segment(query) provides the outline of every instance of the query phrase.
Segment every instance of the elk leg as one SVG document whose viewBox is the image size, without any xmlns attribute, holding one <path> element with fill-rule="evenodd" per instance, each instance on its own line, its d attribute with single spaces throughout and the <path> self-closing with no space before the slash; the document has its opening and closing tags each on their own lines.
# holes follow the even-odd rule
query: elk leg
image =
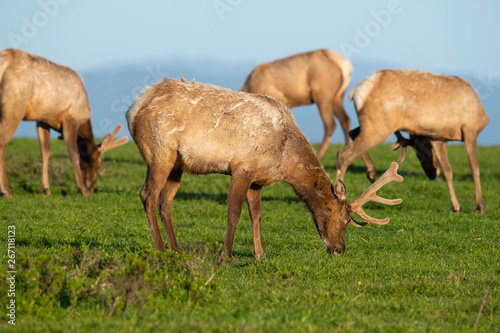
<svg viewBox="0 0 500 333">
<path fill-rule="evenodd" d="M 342 100 L 343 95 L 341 98 L 334 103 L 334 108 L 333 108 L 335 116 L 336 116 L 339 121 L 343 131 L 344 132 L 345 144 L 346 145 L 350 142 L 350 138 L 349 134 L 351 122 L 349 117 L 346 112 L 344 108 Z"/>
<path fill-rule="evenodd" d="M 343 148 L 337 153 L 337 168 L 336 179 L 344 180 L 345 174 L 348 167 L 358 157 L 362 156 L 368 169 L 370 165 L 373 169 L 372 174 L 368 173 L 368 178 L 371 180 L 375 178 L 375 169 L 372 161 L 367 152 L 377 145 L 385 141 L 392 133 L 388 133 L 378 132 L 376 136 L 364 133 L 370 133 L 370 129 L 365 131 L 361 130 L 359 135 L 351 142 Z"/>
<path fill-rule="evenodd" d="M 159 229 L 156 214 L 156 209 L 160 193 L 166 185 L 168 176 L 173 167 L 173 163 L 162 165 L 161 160 L 156 163 L 148 166 L 147 175 L 145 182 L 141 191 L 140 195 L 147 217 L 156 250 L 161 252 L 165 252 L 165 249 Z"/>
<path fill-rule="evenodd" d="M 469 161 L 470 167 L 474 182 L 475 188 L 475 192 L 476 210 L 483 214 L 486 214 L 486 211 L 482 194 L 480 180 L 480 172 L 476 154 L 477 144 L 477 137 L 472 133 L 465 131 L 463 132 L 464 138 L 465 146 L 467 154 Z"/>
<path fill-rule="evenodd" d="M 373 162 L 368 152 L 365 153 L 361 155 L 367 170 L 366 173 L 367 173 L 367 177 L 370 181 L 372 184 L 375 180 L 376 176 L 376 170 Z M 357 127 L 349 132 L 349 135 L 352 140 L 356 139 L 360 132 L 360 127 Z"/>
<path fill-rule="evenodd" d="M 166 233 L 169 246 L 170 250 L 180 252 L 180 249 L 176 240 L 175 234 L 172 221 L 172 204 L 175 196 L 179 187 L 182 174 L 182 170 L 173 170 L 170 174 L 165 185 L 161 191 L 159 199 L 159 207 L 160 214 L 164 229 Z"/>
<path fill-rule="evenodd" d="M 40 147 L 42 162 L 42 167 L 41 184 L 40 191 L 45 194 L 50 195 L 51 193 L 49 183 L 49 172 L 48 174 L 50 155 L 51 155 L 50 148 L 50 128 L 41 122 L 36 122 L 37 131 Z"/>
<path fill-rule="evenodd" d="M 5 152 L 7 144 L 0 144 L 0 186 L 1 196 L 10 197 L 8 198 L 12 197 L 12 195 L 8 182 L 7 175 L 5 167 Z"/>
<path fill-rule="evenodd" d="M 5 112 L 6 110 L 2 109 L 1 100 L 0 102 L 0 195 L 9 198 L 13 196 L 8 183 L 6 168 L 5 167 L 5 156 L 6 148 L 9 142 L 12 138 L 21 120 L 22 119 L 12 119 L 9 124 L 4 115 L 2 119 L 2 111 Z"/>
<path fill-rule="evenodd" d="M 236 226 L 239 221 L 243 204 L 244 201 L 251 183 L 251 181 L 249 178 L 238 176 L 233 174 L 230 185 L 228 193 L 228 224 L 226 236 L 224 246 L 224 252 L 222 258 L 224 261 L 226 257 L 230 259 L 232 256 L 232 249 L 234 237 Z"/>
<path fill-rule="evenodd" d="M 329 102 L 318 101 L 317 104 L 319 111 L 324 127 L 324 136 L 322 141 L 320 144 L 317 154 L 318 159 L 321 160 L 326 151 L 328 147 L 336 126 L 336 123 L 334 118 L 332 102 L 328 101 Z"/>
<path fill-rule="evenodd" d="M 247 192 L 247 202 L 252 225 L 253 236 L 254 254 L 257 259 L 263 258 L 265 254 L 262 245 L 260 226 L 261 216 L 261 191 L 262 187 L 254 184 L 252 184 Z"/>
<path fill-rule="evenodd" d="M 449 162 L 446 147 L 444 141 L 431 141 L 432 146 L 436 154 L 438 161 L 441 166 L 444 176 L 448 186 L 451 199 L 452 203 L 452 207 L 453 211 L 457 212 L 461 211 L 461 209 L 456 196 L 453 184 L 453 174 L 451 166 Z"/>
<path fill-rule="evenodd" d="M 84 183 L 80 165 L 80 156 L 78 148 L 77 137 L 78 129 L 76 124 L 73 119 L 67 117 L 62 118 L 63 135 L 64 139 L 73 168 L 77 185 L 78 192 L 79 194 L 88 195 L 88 192 L 85 184 Z"/>
</svg>

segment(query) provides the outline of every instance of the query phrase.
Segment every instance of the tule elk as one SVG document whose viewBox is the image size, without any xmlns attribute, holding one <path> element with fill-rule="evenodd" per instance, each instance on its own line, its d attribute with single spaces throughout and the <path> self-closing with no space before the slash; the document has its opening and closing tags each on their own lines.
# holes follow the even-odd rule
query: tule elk
<svg viewBox="0 0 500 333">
<path fill-rule="evenodd" d="M 326 151 L 336 126 L 334 114 L 339 121 L 345 136 L 345 144 L 349 142 L 350 119 L 343 106 L 343 96 L 350 82 L 353 69 L 351 63 L 341 55 L 333 51 L 324 49 L 298 54 L 272 62 L 259 65 L 249 74 L 241 90 L 247 92 L 257 93 L 274 97 L 283 102 L 288 108 L 315 103 L 317 104 L 324 127 L 324 137 L 319 147 L 317 154 L 320 161 Z"/>
<path fill-rule="evenodd" d="M 13 197 L 8 183 L 5 165 L 5 154 L 6 146 L 13 136 L 21 120 L 36 121 L 38 135 L 42 158 L 42 168 L 41 191 L 50 195 L 48 168 L 50 153 L 50 139 L 49 130 L 53 129 L 61 133 L 65 141 L 74 172 L 79 193 L 87 195 L 89 191 L 96 191 L 98 172 L 101 165 L 101 154 L 110 149 L 126 143 L 127 137 L 113 142 L 122 125 L 118 125 L 114 132 L 106 136 L 101 144 L 97 145 L 94 140 L 90 118 L 91 112 L 86 91 L 82 80 L 78 73 L 67 67 L 59 65 L 39 56 L 15 49 L 7 49 L 0 52 L 0 188 L 2 196 Z"/>
<path fill-rule="evenodd" d="M 480 173 L 476 155 L 477 137 L 489 122 L 487 115 L 474 89 L 467 81 L 455 76 L 439 75 L 419 70 L 383 70 L 372 73 L 352 91 L 349 97 L 354 103 L 358 116 L 360 127 L 354 131 L 355 139 L 337 153 L 337 179 L 343 179 L 347 168 L 356 158 L 361 156 L 367 164 L 369 178 L 375 179 L 375 169 L 367 153 L 370 149 L 386 140 L 391 134 L 396 133 L 399 142 L 394 147 L 403 146 L 400 162 L 404 159 L 405 146 L 409 145 L 414 147 L 421 163 L 429 178 L 434 178 L 438 175 L 437 161 L 441 167 L 449 188 L 453 211 L 460 211 L 461 209 L 456 197 L 452 180 L 453 176 L 445 145 L 447 141 L 464 141 L 475 186 L 475 198 L 478 212 L 486 213 L 480 185 Z M 404 139 L 398 131 L 410 133 L 410 140 Z"/>
<path fill-rule="evenodd" d="M 147 177 L 140 193 L 156 249 L 165 252 L 156 217 L 156 206 L 158 208 L 171 250 L 179 251 L 172 223 L 171 210 L 174 197 L 179 187 L 182 173 L 200 174 L 217 173 L 231 175 L 231 180 L 228 195 L 228 223 L 222 258 L 231 257 L 235 229 L 240 217 L 243 203 L 246 197 L 252 224 L 254 253 L 257 258 L 264 256 L 260 231 L 261 207 L 261 188 L 282 180 L 290 184 L 312 213 L 318 232 L 331 253 L 340 254 L 345 251 L 344 232 L 349 223 L 359 227 L 367 222 L 385 225 L 390 219 L 380 220 L 369 217 L 362 210 L 361 206 L 370 199 L 385 204 L 398 204 L 401 199 L 391 200 L 383 199 L 375 195 L 376 190 L 392 180 L 402 181 L 402 177 L 397 174 L 397 163 L 393 164 L 388 172 L 352 203 L 347 203 L 345 185 L 339 180 L 333 185 L 308 142 L 298 128 L 289 110 L 279 100 L 266 96 L 234 91 L 211 85 L 170 79 L 166 79 L 145 89 L 128 111 L 126 115 L 130 132 L 147 165 Z M 351 211 L 359 214 L 366 222 L 356 222 L 350 216 Z"/>
</svg>

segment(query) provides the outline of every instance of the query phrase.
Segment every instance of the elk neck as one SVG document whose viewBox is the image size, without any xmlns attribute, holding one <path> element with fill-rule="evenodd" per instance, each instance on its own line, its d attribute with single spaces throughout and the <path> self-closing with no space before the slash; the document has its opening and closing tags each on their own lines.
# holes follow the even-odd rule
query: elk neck
<svg viewBox="0 0 500 333">
<path fill-rule="evenodd" d="M 284 181 L 291 185 L 301 200 L 305 202 L 309 210 L 310 210 L 317 225 L 319 221 L 325 220 L 332 212 L 332 204 L 337 200 L 333 193 L 331 180 L 313 151 L 308 144 L 308 149 L 301 149 L 301 150 L 289 155 L 288 168 L 285 174 Z"/>
</svg>

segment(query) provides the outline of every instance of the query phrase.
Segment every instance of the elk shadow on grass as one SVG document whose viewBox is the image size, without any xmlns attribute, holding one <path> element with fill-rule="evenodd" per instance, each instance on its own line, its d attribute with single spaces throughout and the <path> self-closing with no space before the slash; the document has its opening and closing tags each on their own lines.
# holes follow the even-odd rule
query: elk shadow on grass
<svg viewBox="0 0 500 333">
<path fill-rule="evenodd" d="M 347 170 L 347 173 L 360 174 L 366 175 L 367 174 L 367 170 L 365 166 L 350 165 Z M 411 177 L 416 176 L 421 176 L 424 172 L 423 170 L 417 172 L 398 169 L 398 173 L 404 177 L 409 176 Z M 325 170 L 331 175 L 335 175 L 336 171 L 336 166 L 324 166 Z M 376 168 L 376 175 L 377 179 L 388 169 L 382 169 Z M 346 178 L 348 177 L 346 174 Z"/>
<path fill-rule="evenodd" d="M 215 194 L 211 193 L 195 192 L 197 193 L 191 192 L 187 192 L 179 191 L 176 195 L 174 200 L 183 200 L 187 201 L 202 200 L 214 201 L 222 205 L 227 205 L 227 193 L 223 192 Z M 290 203 L 291 202 L 301 202 L 297 197 L 291 196 L 280 197 L 266 196 L 263 195 L 261 198 L 262 201 L 277 201 L 277 200 L 286 202 Z"/>
</svg>

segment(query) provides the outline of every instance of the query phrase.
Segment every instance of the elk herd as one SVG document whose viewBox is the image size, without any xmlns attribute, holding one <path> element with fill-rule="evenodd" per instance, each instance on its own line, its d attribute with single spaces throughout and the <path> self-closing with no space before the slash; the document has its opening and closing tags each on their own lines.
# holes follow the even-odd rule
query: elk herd
<svg viewBox="0 0 500 333">
<path fill-rule="evenodd" d="M 390 220 L 369 217 L 361 207 L 370 200 L 391 206 L 400 203 L 402 199 L 384 199 L 375 194 L 387 182 L 404 180 L 397 172 L 398 164 L 403 162 L 407 146 L 413 147 L 428 178 L 436 178 L 440 167 L 449 189 L 453 211 L 461 211 L 452 182 L 453 176 L 445 145 L 447 141 L 464 141 L 474 183 L 476 207 L 479 212 L 486 213 L 481 191 L 479 167 L 476 156 L 477 137 L 489 121 L 475 90 L 467 81 L 455 76 L 440 75 L 418 70 L 380 70 L 369 75 L 350 92 L 349 99 L 353 101 L 359 122 L 359 128 L 350 130 L 350 120 L 344 108 L 343 99 L 350 81 L 353 68 L 349 60 L 332 50 L 317 50 L 259 65 L 249 74 L 239 92 L 208 84 L 166 78 L 144 89 L 126 113 L 128 128 L 147 166 L 147 176 L 140 195 L 157 251 L 165 251 L 156 216 L 158 209 L 170 250 L 180 251 L 175 235 L 172 220 L 172 205 L 183 173 L 196 174 L 220 173 L 231 176 L 228 197 L 227 229 L 222 258 L 231 257 L 235 229 L 246 199 L 253 232 L 254 255 L 258 258 L 264 256 L 260 229 L 262 188 L 283 180 L 291 186 L 310 211 L 319 234 L 331 254 L 342 254 L 345 250 L 344 233 L 348 225 L 360 227 L 369 223 L 384 224 Z M 74 70 L 21 50 L 8 49 L 0 52 L 0 188 L 2 196 L 12 197 L 5 166 L 5 151 L 21 120 L 36 121 L 42 159 L 41 192 L 50 194 L 48 165 L 50 156 L 49 130 L 53 129 L 62 134 L 73 166 L 78 192 L 83 195 L 97 191 L 97 179 L 103 152 L 127 143 L 127 137 L 116 140 L 121 124 L 96 145 L 90 119 L 91 111 L 82 78 Z M 317 105 L 324 127 L 324 136 L 316 154 L 295 123 L 289 108 L 313 103 Z M 364 160 L 371 185 L 354 201 L 348 203 L 344 181 L 347 168 L 358 156 Z M 375 181 L 375 168 L 368 152 L 393 134 L 398 138 L 392 149 L 401 148 L 401 156 Z M 337 152 L 336 180 L 332 182 L 320 162 L 326 151 L 336 126 L 335 116 L 340 123 L 345 136 L 345 146 Z M 364 220 L 356 222 L 351 213 L 355 213 Z M 400 132 L 407 132 L 409 139 L 404 138 Z"/>
</svg>

